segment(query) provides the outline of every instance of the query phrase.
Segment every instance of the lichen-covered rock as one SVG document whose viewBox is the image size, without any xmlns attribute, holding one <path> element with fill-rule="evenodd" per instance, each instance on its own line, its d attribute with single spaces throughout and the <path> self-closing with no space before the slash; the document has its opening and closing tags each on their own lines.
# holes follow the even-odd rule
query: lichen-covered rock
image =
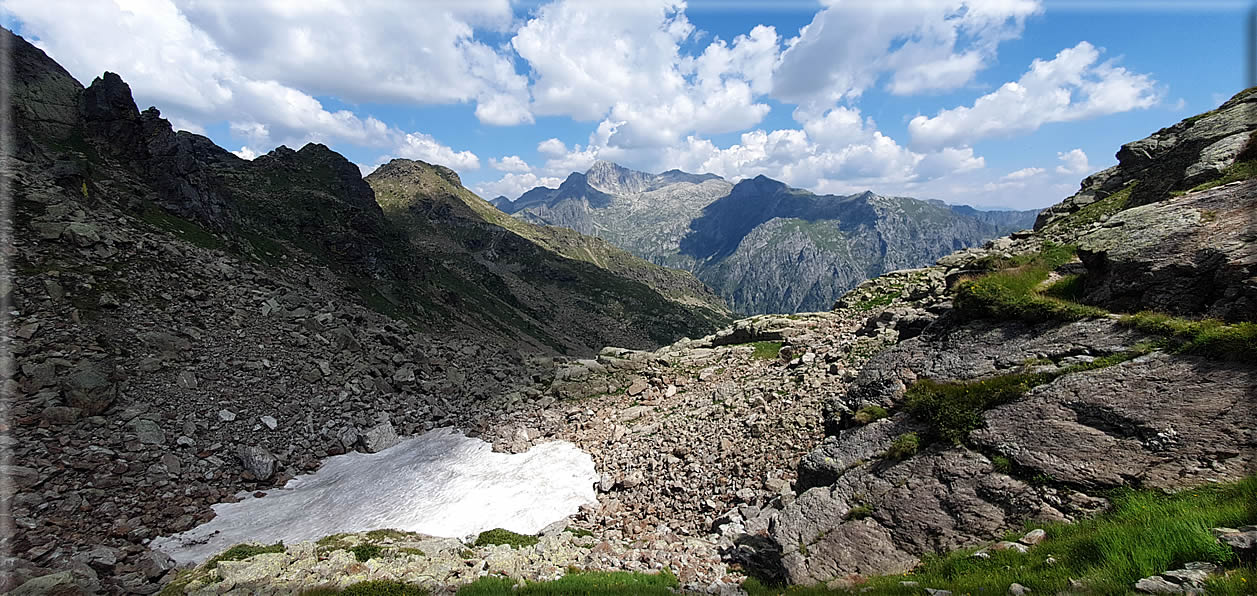
<svg viewBox="0 0 1257 596">
<path fill-rule="evenodd" d="M 1257 180 L 1233 184 L 1119 212 L 1101 226 L 1077 238 L 1081 258 L 1086 267 L 1084 301 L 1117 311 L 1132 312 L 1148 309 L 1182 315 L 1210 316 L 1235 321 L 1257 321 L 1257 276 L 1253 276 L 1257 260 Z"/>
</svg>

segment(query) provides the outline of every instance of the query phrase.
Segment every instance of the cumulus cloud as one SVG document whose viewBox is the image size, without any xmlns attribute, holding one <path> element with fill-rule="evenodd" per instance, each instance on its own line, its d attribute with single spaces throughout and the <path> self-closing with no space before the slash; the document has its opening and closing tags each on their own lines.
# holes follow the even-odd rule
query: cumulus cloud
<svg viewBox="0 0 1257 596">
<path fill-rule="evenodd" d="M 370 116 L 360 116 L 347 109 L 330 110 L 301 86 L 360 99 L 386 96 L 380 91 L 326 88 L 340 79 L 342 72 L 330 77 L 327 64 L 340 65 L 333 53 L 363 51 L 349 42 L 328 46 L 324 34 L 303 26 L 333 20 L 328 11 L 353 11 L 359 8 L 321 6 L 311 11 L 290 11 L 283 2 L 214 4 L 160 0 L 80 3 L 77 18 L 67 20 L 55 4 L 33 0 L 3 0 L 3 11 L 16 17 L 39 38 L 38 45 L 85 83 L 107 70 L 118 72 L 131 86 L 139 106 L 158 105 L 178 128 L 203 132 L 203 123 L 227 120 L 232 134 L 247 141 L 246 147 L 301 146 L 308 142 L 345 143 L 390 150 L 397 155 L 425 158 L 456 168 L 478 168 L 478 158 L 470 152 L 452 150 L 424 133 L 402 131 Z M 484 72 L 502 67 L 481 47 L 467 51 Z M 340 23 L 333 29 L 357 40 L 362 34 Z M 416 101 L 435 101 L 442 98 L 416 95 Z M 249 34 L 273 29 L 279 36 Z M 356 26 L 373 27 L 375 16 Z M 431 87 L 431 81 L 419 80 L 412 84 Z M 336 13 L 347 21 L 358 15 Z M 463 38 L 472 34 L 467 26 Z"/>
<path fill-rule="evenodd" d="M 1018 181 L 1037 176 L 1045 172 L 1044 168 L 1032 167 L 1028 167 L 1011 172 L 1002 177 L 1001 180 L 1012 181 Z"/>
<path fill-rule="evenodd" d="M 511 45 L 528 64 L 532 78 L 533 112 L 545 115 L 566 115 L 578 120 L 601 121 L 615 128 L 608 144 L 628 149 L 669 145 L 688 133 L 713 134 L 743 130 L 760 122 L 771 108 L 756 98 L 768 91 L 780 42 L 774 28 L 760 25 L 728 42 L 716 38 L 697 55 L 682 54 L 681 44 L 692 39 L 695 30 L 684 14 L 685 3 L 679 0 L 650 0 L 628 3 L 561 0 L 540 7 L 511 40 Z"/>
<path fill-rule="evenodd" d="M 1062 50 L 1051 60 L 1036 59 L 1018 81 L 1006 83 L 994 92 L 979 97 L 972 106 L 962 106 L 941 111 L 932 117 L 916 116 L 908 124 L 914 147 L 933 148 L 949 145 L 968 145 L 981 138 L 1004 137 L 1037 130 L 1042 124 L 1078 120 L 1102 115 L 1152 107 L 1159 101 L 1162 93 L 1150 75 L 1133 73 L 1108 61 L 1097 63 L 1101 51 L 1084 40 L 1073 47 Z"/>
<path fill-rule="evenodd" d="M 896 94 L 947 91 L 970 83 L 978 72 L 993 61 L 998 43 L 1020 35 L 1026 18 L 1043 10 L 1039 0 L 886 0 L 875 2 L 826 0 L 826 6 L 793 38 L 789 39 L 773 77 L 772 96 L 798 105 L 805 116 L 828 108 L 841 99 L 857 97 L 876 84 L 884 74 L 888 74 L 887 90 Z"/>
<path fill-rule="evenodd" d="M 497 170 L 510 173 L 525 173 L 531 171 L 531 167 L 521 158 L 515 155 L 511 155 L 500 158 L 490 158 L 489 161 L 491 167 Z"/>
<path fill-rule="evenodd" d="M 457 171 L 474 170 L 480 167 L 479 158 L 471 151 L 456 151 L 440 143 L 430 135 L 422 133 L 408 133 L 404 135 L 403 140 L 394 150 L 393 156 L 419 160 L 427 162 L 446 166 Z M 387 159 L 383 157 L 379 160 L 383 162 Z"/>
<path fill-rule="evenodd" d="M 1091 172 L 1093 168 L 1089 163 L 1087 155 L 1079 147 L 1066 152 L 1057 153 L 1058 159 L 1063 163 L 1055 169 L 1058 173 L 1079 175 Z"/>
<path fill-rule="evenodd" d="M 562 183 L 562 178 L 557 177 L 539 176 L 529 172 L 527 173 L 507 173 L 500 179 L 476 185 L 473 190 L 481 197 L 489 199 L 499 196 L 505 196 L 513 200 L 527 191 L 540 186 L 556 188 Z"/>
<path fill-rule="evenodd" d="M 253 160 L 260 154 L 254 150 L 247 146 L 243 146 L 238 150 L 231 152 L 244 160 Z"/>
</svg>

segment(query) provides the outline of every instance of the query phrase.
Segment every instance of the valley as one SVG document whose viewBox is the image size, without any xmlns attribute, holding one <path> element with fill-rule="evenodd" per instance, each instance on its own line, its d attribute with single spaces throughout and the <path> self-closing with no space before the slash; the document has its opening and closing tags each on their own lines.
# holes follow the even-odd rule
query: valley
<svg viewBox="0 0 1257 596">
<path fill-rule="evenodd" d="M 593 593 L 959 593 L 989 586 L 997 593 L 1157 593 L 1149 585 L 1237 594 L 1253 579 L 1257 516 L 1250 499 L 1257 456 L 1257 198 L 1254 89 L 1119 149 L 1117 165 L 1084 178 L 1077 193 L 1041 212 L 984 212 L 902 197 L 816 195 L 761 176 L 737 182 L 674 170 L 652 175 L 601 162 L 555 189 L 534 189 L 513 203 L 483 201 L 447 166 L 399 157 L 365 176 L 341 154 L 315 142 L 245 160 L 135 104 L 128 85 L 110 72 L 83 87 L 41 50 L 5 30 L 12 57 L 14 150 L 0 174 L 14 195 L 10 270 L 0 294 L 9 315 L 4 380 L 2 592 L 17 594 L 521 593 L 566 581 Z M 337 477 L 305 505 L 298 500 L 321 473 Z M 263 510 L 277 511 L 267 530 L 252 525 Z M 1141 506 L 1162 512 L 1151 522 L 1133 513 Z M 1096 534 L 1126 540 L 1100 548 Z"/>
</svg>

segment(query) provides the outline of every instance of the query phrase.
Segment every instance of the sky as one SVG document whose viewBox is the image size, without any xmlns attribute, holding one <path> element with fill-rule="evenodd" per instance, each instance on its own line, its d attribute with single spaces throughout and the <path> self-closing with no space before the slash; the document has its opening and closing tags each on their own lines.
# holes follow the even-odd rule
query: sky
<svg viewBox="0 0 1257 596">
<path fill-rule="evenodd" d="M 176 128 L 202 134 L 249 160 L 282 145 L 327 144 L 368 172 L 395 157 L 418 159 L 451 167 L 482 198 L 515 197 L 536 186 L 553 186 L 599 159 L 654 173 L 675 168 L 737 180 L 762 174 L 819 193 L 849 194 L 865 190 L 991 208 L 1043 208 L 1075 192 L 1084 176 L 1115 164 L 1117 148 L 1194 114 L 1212 109 L 1246 86 L 1248 1 L 1052 0 L 557 0 L 541 2 L 502 0 L 0 0 L 0 23 L 36 44 L 85 85 L 107 70 L 129 82 L 139 107 L 157 106 Z"/>
</svg>

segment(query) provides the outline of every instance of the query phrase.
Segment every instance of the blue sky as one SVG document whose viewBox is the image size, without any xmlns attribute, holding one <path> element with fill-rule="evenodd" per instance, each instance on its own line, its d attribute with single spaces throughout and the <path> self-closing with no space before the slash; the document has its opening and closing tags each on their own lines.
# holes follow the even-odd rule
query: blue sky
<svg viewBox="0 0 1257 596">
<path fill-rule="evenodd" d="M 84 84 L 108 69 L 128 80 L 141 107 L 155 105 L 180 128 L 203 134 L 246 158 L 282 145 L 324 142 L 368 171 L 396 156 L 450 165 L 479 195 L 515 197 L 534 185 L 553 185 L 601 158 L 649 171 L 679 168 L 737 178 L 763 174 L 816 192 L 901 194 L 985 207 L 1040 208 L 1071 194 L 1084 176 L 1114 164 L 1117 147 L 1217 104 L 1244 88 L 1247 2 L 1189 2 L 1005 0 L 928 0 L 732 2 L 666 0 L 513 2 L 506 0 L 243 2 L 208 3 L 191 0 L 0 0 L 2 23 L 39 45 Z"/>
</svg>

